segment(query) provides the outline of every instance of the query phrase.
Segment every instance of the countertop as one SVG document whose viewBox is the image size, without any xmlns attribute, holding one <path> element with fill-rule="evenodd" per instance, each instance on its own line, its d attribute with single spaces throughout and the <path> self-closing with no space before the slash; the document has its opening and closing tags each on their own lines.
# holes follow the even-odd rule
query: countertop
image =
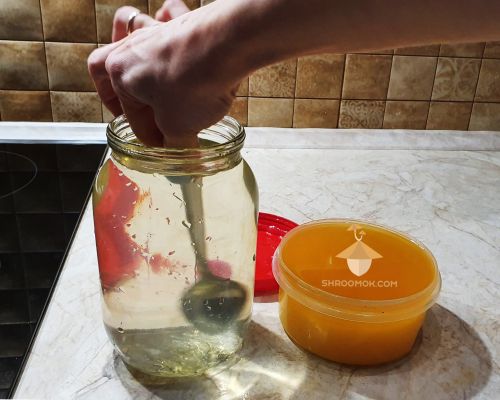
<svg viewBox="0 0 500 400">
<path fill-rule="evenodd" d="M 15 393 L 15 398 L 148 399 L 412 399 L 498 399 L 500 391 L 500 142 L 500 133 L 475 132 L 331 130 L 248 128 L 248 141 L 242 153 L 253 169 L 259 185 L 261 210 L 282 215 L 300 223 L 314 219 L 338 217 L 363 219 L 394 227 L 419 239 L 435 254 L 442 275 L 443 287 L 437 304 L 430 310 L 420 339 L 411 354 L 403 362 L 376 368 L 355 368 L 327 362 L 300 350 L 290 342 L 279 322 L 277 304 L 273 299 L 257 299 L 248 336 L 238 362 L 233 367 L 214 376 L 163 386 L 133 378 L 113 351 L 101 322 L 100 293 L 91 211 L 86 209 Z M 0 137 L 18 136 L 29 138 L 44 135 L 47 140 L 104 140 L 104 124 L 6 124 L 0 125 Z"/>
</svg>

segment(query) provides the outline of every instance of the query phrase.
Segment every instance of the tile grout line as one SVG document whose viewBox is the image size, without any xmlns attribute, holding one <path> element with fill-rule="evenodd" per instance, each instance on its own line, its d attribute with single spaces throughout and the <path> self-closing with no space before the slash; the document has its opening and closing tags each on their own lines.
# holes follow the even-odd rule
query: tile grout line
<svg viewBox="0 0 500 400">
<path fill-rule="evenodd" d="M 436 66 L 435 68 L 433 81 L 432 85 L 431 92 L 429 100 L 429 106 L 427 111 L 427 115 L 425 125 L 425 129 L 427 130 L 428 123 L 430 112 L 432 101 L 432 95 L 434 90 L 435 80 L 436 82 L 437 71 L 439 63 L 440 58 L 439 54 L 441 51 L 441 44 L 440 47 L 438 55 L 436 58 Z"/>
<path fill-rule="evenodd" d="M 339 103 L 337 117 L 337 119 L 335 127 L 337 129 L 339 129 L 339 124 L 340 118 L 341 108 L 343 97 L 342 98 L 344 84 L 345 74 L 347 63 L 347 54 L 344 54 L 344 59 L 342 68 L 341 85 L 340 83 Z"/>
<path fill-rule="evenodd" d="M 293 128 L 294 127 L 295 111 L 295 105 L 296 95 L 297 85 L 298 65 L 298 56 L 295 60 L 295 71 L 294 76 L 295 74 L 294 85 L 294 89 L 293 91 L 294 95 L 292 105 L 292 117 L 291 126 L 289 127 Z"/>
<path fill-rule="evenodd" d="M 40 15 L 40 19 L 42 34 L 42 38 L 44 50 L 44 54 L 46 70 L 47 82 L 47 88 L 46 90 L 49 96 L 50 111 L 52 122 L 54 122 L 54 116 L 52 103 L 52 99 L 50 93 L 50 85 L 49 72 L 49 68 L 47 60 L 46 44 L 45 39 L 45 35 L 43 23 L 43 17 L 42 13 L 41 0 L 38 1 Z"/>
<path fill-rule="evenodd" d="M 98 49 L 99 45 L 99 38 L 97 26 L 98 25 L 97 20 L 97 8 L 96 1 L 98 0 L 94 0 L 93 2 L 94 10 L 95 31 L 95 43 L 91 43 L 97 47 Z M 101 122 L 104 122 L 103 107 L 101 99 L 99 98 L 100 107 L 99 107 L 101 118 L 100 117 Z"/>
<path fill-rule="evenodd" d="M 468 132 L 470 129 L 470 124 L 472 119 L 472 115 L 477 94 L 477 91 L 479 83 L 479 79 L 481 75 L 481 72 L 484 58 L 484 54 L 486 49 L 486 44 L 483 50 L 483 58 L 481 58 L 480 66 L 479 67 L 479 71 L 474 91 L 474 95 L 472 99 L 471 106 L 467 128 Z"/>
<path fill-rule="evenodd" d="M 382 118 L 382 124 L 380 128 L 378 129 L 383 129 L 384 124 L 387 105 L 388 99 L 388 92 L 392 75 L 392 71 L 394 62 L 394 54 L 392 54 L 391 59 L 391 66 L 389 74 L 389 78 L 386 90 L 385 98 L 384 103 L 384 108 Z"/>
<path fill-rule="evenodd" d="M 46 91 L 62 93 L 96 93 L 96 90 L 62 90 L 40 89 L 22 89 L 0 88 L 0 91 L 25 92 L 46 92 Z M 443 100 L 439 99 L 433 100 L 424 100 L 418 99 L 405 98 L 401 99 L 388 99 L 392 102 L 407 102 L 430 103 L 471 103 L 471 100 Z M 349 101 L 386 101 L 382 98 L 350 98 L 328 97 L 298 97 L 295 99 L 306 100 L 335 100 L 340 101 L 344 100 Z M 240 98 L 265 99 L 288 99 L 293 100 L 293 97 L 284 97 L 262 96 L 257 96 L 241 95 L 243 96 L 236 96 Z M 476 103 L 485 103 L 500 104 L 500 101 L 477 100 L 472 102 Z"/>
</svg>

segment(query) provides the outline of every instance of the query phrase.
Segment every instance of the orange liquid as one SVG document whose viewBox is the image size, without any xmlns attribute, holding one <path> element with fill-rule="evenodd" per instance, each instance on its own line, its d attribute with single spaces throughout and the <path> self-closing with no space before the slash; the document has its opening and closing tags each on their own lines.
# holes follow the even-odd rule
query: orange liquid
<svg viewBox="0 0 500 400">
<path fill-rule="evenodd" d="M 328 315 L 303 304 L 298 294 L 293 295 L 280 288 L 280 317 L 285 331 L 297 345 L 322 357 L 342 363 L 360 365 L 373 365 L 393 361 L 406 355 L 411 349 L 424 320 L 428 297 L 412 303 L 406 313 L 405 304 L 389 305 L 386 310 L 383 305 L 375 307 L 355 300 L 394 300 L 417 294 L 429 287 L 432 282 L 439 278 L 432 256 L 418 245 L 399 235 L 375 226 L 362 225 L 356 233 L 358 240 L 349 229 L 350 222 L 332 222 L 306 226 L 286 239 L 281 248 L 282 260 L 292 274 L 284 274 L 292 286 L 299 280 L 317 289 L 314 293 L 309 292 L 307 296 L 326 302 L 324 294 L 328 293 L 354 300 L 345 302 L 332 299 L 329 307 L 341 310 L 341 316 Z M 354 271 L 362 274 L 357 276 L 349 267 L 347 258 L 338 257 L 346 249 L 360 241 L 382 257 L 372 259 L 367 270 L 355 270 L 360 252 L 353 254 Z M 367 310 L 376 311 L 375 317 L 367 319 L 358 316 Z M 398 320 L 389 320 L 388 315 L 398 312 Z M 422 312 L 415 312 L 415 307 L 421 307 Z"/>
</svg>

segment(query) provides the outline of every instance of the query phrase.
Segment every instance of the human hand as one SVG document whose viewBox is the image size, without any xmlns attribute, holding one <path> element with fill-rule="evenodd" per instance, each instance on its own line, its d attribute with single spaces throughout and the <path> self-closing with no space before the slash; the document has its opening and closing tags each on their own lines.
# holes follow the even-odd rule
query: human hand
<svg viewBox="0 0 500 400">
<path fill-rule="evenodd" d="M 227 112 L 234 98 L 234 92 L 239 80 L 224 71 L 224 54 L 218 46 L 221 41 L 218 35 L 220 30 L 216 26 L 219 20 L 209 5 L 161 24 L 143 14 L 137 15 L 133 22 L 135 31 L 126 37 L 126 23 L 133 8 L 124 10 L 115 18 L 113 37 L 118 41 L 93 51 L 88 60 L 89 70 L 103 103 L 116 116 L 124 112 L 137 138 L 149 146 L 193 147 L 197 145 L 196 133 L 221 119 Z M 163 6 L 156 15 L 162 20 L 176 16 L 174 8 Z M 180 14 L 182 10 L 177 1 L 165 3 L 177 3 L 176 11 Z"/>
<path fill-rule="evenodd" d="M 189 9 L 182 0 L 165 0 L 161 8 L 157 10 L 154 19 L 143 13 L 137 8 L 129 6 L 125 6 L 118 8 L 114 15 L 112 33 L 112 42 L 118 41 L 124 38 L 128 35 L 127 31 L 129 18 L 133 13 L 137 13 L 130 28 L 133 31 L 146 27 L 158 24 L 162 22 L 167 22 L 184 14 L 190 11 Z"/>
</svg>

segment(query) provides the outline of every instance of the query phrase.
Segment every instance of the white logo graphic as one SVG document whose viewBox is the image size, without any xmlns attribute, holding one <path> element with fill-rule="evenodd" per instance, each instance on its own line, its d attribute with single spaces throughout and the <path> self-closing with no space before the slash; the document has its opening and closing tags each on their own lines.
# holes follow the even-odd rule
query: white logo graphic
<svg viewBox="0 0 500 400">
<path fill-rule="evenodd" d="M 362 276 L 369 270 L 373 259 L 383 258 L 381 255 L 361 241 L 366 234 L 359 225 L 353 224 L 348 229 L 348 231 L 353 231 L 356 242 L 335 256 L 337 257 L 347 259 L 347 263 L 350 270 L 353 273 L 357 276 Z M 358 229 L 359 230 L 359 236 L 358 237 Z"/>
</svg>

